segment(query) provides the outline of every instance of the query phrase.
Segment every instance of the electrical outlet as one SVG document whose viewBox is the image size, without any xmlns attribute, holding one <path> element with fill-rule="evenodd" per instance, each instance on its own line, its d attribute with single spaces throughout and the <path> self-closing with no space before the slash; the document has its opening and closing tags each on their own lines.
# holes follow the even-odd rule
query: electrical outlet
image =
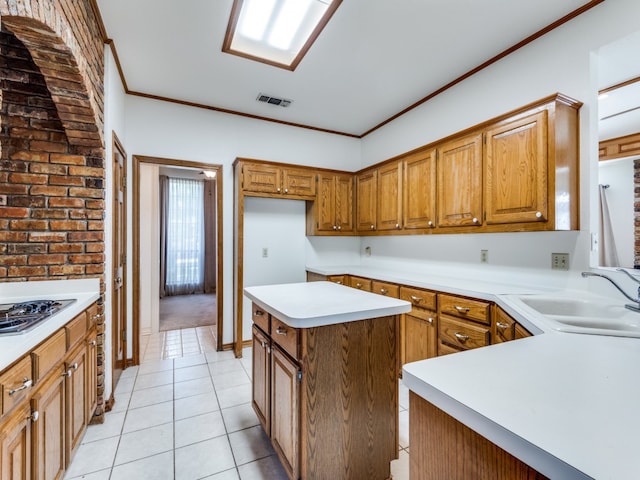
<svg viewBox="0 0 640 480">
<path fill-rule="evenodd" d="M 488 250 L 486 250 L 482 249 L 480 255 L 480 262 L 483 263 L 487 263 L 488 261 Z"/>
<path fill-rule="evenodd" d="M 268 248 L 264 247 L 263 249 L 262 247 L 262 256 L 263 258 L 267 258 L 268 256 Z"/>
<path fill-rule="evenodd" d="M 551 268 L 555 270 L 569 270 L 569 253 L 552 253 L 552 264 Z"/>
<path fill-rule="evenodd" d="M 366 246 L 365 249 L 365 255 L 368 257 L 372 256 L 371 255 L 371 248 L 370 246 Z"/>
</svg>

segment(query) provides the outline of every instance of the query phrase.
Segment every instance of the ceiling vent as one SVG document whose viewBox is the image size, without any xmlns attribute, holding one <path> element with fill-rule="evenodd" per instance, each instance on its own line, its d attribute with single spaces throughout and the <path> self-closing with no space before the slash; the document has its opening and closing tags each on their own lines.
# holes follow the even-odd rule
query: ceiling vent
<svg viewBox="0 0 640 480">
<path fill-rule="evenodd" d="M 257 98 L 257 101 L 277 106 L 286 107 L 290 106 L 293 101 L 291 100 L 274 97 L 260 93 Z"/>
</svg>

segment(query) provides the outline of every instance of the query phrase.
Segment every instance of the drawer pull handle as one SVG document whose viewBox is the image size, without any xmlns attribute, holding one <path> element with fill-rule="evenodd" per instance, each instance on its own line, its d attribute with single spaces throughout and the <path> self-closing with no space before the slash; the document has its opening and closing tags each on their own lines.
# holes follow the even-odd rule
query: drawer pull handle
<svg viewBox="0 0 640 480">
<path fill-rule="evenodd" d="M 380 292 L 382 295 L 386 295 L 388 292 L 388 290 L 384 288 L 382 288 L 381 287 Z"/>
<path fill-rule="evenodd" d="M 429 317 L 427 320 L 427 321 L 429 324 L 433 324 L 433 320 L 434 322 L 433 318 Z"/>
<path fill-rule="evenodd" d="M 410 297 L 413 302 L 416 303 L 421 303 L 423 299 L 420 297 L 414 296 L 416 295 L 411 295 Z"/>
<path fill-rule="evenodd" d="M 363 284 L 358 282 L 356 285 L 356 288 L 361 289 L 363 286 Z"/>
<path fill-rule="evenodd" d="M 337 281 L 334 283 L 341 285 L 342 283 L 342 281 Z"/>
<path fill-rule="evenodd" d="M 33 411 L 27 418 L 27 420 L 31 420 L 33 422 L 37 422 L 39 418 L 39 411 L 35 410 L 37 411 Z"/>
<path fill-rule="evenodd" d="M 496 325 L 499 328 L 504 330 L 508 328 L 509 328 L 509 324 L 501 322 L 497 322 Z"/>
<path fill-rule="evenodd" d="M 469 336 L 467 335 L 462 334 L 458 332 L 455 332 L 454 334 L 457 339 L 461 342 L 463 343 L 467 341 L 469 338 Z"/>
<path fill-rule="evenodd" d="M 264 312 L 260 310 L 255 310 L 254 315 L 259 316 L 263 316 L 264 314 Z"/>
<path fill-rule="evenodd" d="M 16 393 L 26 389 L 32 386 L 33 385 L 33 381 L 32 380 L 25 377 L 22 384 L 18 387 L 9 390 L 8 394 L 10 395 L 8 396 L 12 396 Z"/>
<path fill-rule="evenodd" d="M 286 336 L 287 334 L 287 329 L 281 326 L 278 326 L 276 329 L 276 333 L 280 335 Z"/>
<path fill-rule="evenodd" d="M 95 321 L 99 319 L 104 315 L 102 314 L 98 313 L 100 314 L 96 314 L 93 316 L 93 320 Z"/>
<path fill-rule="evenodd" d="M 462 313 L 468 313 L 470 310 L 470 308 L 466 307 L 458 306 L 460 305 L 455 305 L 454 307 L 457 312 Z"/>
<path fill-rule="evenodd" d="M 96 346 L 97 343 L 96 340 L 91 340 L 89 343 L 90 346 Z"/>
</svg>

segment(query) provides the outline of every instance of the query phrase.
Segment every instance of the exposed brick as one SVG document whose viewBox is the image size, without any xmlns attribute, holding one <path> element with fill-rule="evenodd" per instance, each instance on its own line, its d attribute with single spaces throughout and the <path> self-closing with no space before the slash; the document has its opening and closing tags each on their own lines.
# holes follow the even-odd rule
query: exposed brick
<svg viewBox="0 0 640 480">
<path fill-rule="evenodd" d="M 47 267 L 43 266 L 13 266 L 8 268 L 7 277 L 31 277 L 40 276 L 44 277 L 47 273 Z"/>
<path fill-rule="evenodd" d="M 104 210 L 105 206 L 104 204 L 104 200 L 87 200 L 85 205 L 87 209 L 91 209 Z"/>
<path fill-rule="evenodd" d="M 34 195 L 56 196 L 61 197 L 68 195 L 68 188 L 61 186 L 32 186 L 29 192 Z"/>
<path fill-rule="evenodd" d="M 76 186 L 76 187 L 80 186 L 84 186 L 84 181 L 82 178 L 78 177 L 52 175 L 48 177 L 49 183 L 52 185 L 57 185 Z"/>
<path fill-rule="evenodd" d="M 63 198 L 54 198 L 49 198 L 49 207 L 72 208 L 83 208 L 85 205 L 85 200 L 80 198 L 69 198 L 67 197 Z"/>
<path fill-rule="evenodd" d="M 62 153 L 68 151 L 68 145 L 61 143 L 57 143 L 46 141 L 31 141 L 30 148 L 35 151 L 51 152 Z"/>
<path fill-rule="evenodd" d="M 83 221 L 71 220 L 62 220 L 64 221 L 56 220 L 52 220 L 50 223 L 50 229 L 53 231 L 78 231 L 87 230 L 87 223 Z"/>
<path fill-rule="evenodd" d="M 18 243 L 16 244 L 10 244 L 7 249 L 7 253 L 12 255 L 27 254 L 40 254 L 47 251 L 46 245 L 40 244 L 22 244 Z"/>
<path fill-rule="evenodd" d="M 30 231 L 43 230 L 48 230 L 49 222 L 45 220 L 10 220 L 10 228 L 17 231 L 22 230 Z"/>
<path fill-rule="evenodd" d="M 15 207 L 38 208 L 42 208 L 46 206 L 47 197 L 41 196 L 30 196 L 22 195 L 18 196 L 16 195 L 12 195 L 8 197 L 8 201 L 9 205 Z"/>
<path fill-rule="evenodd" d="M 67 154 L 63 155 L 59 154 L 54 154 L 52 153 L 50 157 L 51 164 L 52 163 L 64 164 L 71 165 L 84 165 L 85 161 L 85 157 L 81 155 L 77 155 Z"/>
<path fill-rule="evenodd" d="M 65 242 L 67 239 L 67 233 L 63 232 L 31 232 L 28 236 L 29 242 L 41 242 L 51 244 L 58 242 Z"/>
<path fill-rule="evenodd" d="M 25 208 L 5 207 L 0 207 L 0 216 L 7 218 L 29 218 L 29 209 Z"/>
<path fill-rule="evenodd" d="M 5 266 L 26 265 L 28 257 L 28 255 L 5 255 L 0 258 L 0 264 Z"/>
<path fill-rule="evenodd" d="M 85 244 L 81 243 L 76 243 L 72 244 L 66 243 L 61 243 L 59 244 L 51 244 L 48 248 L 50 253 L 81 253 L 85 251 Z M 87 244 L 92 246 L 95 245 L 101 245 L 99 244 Z"/>
<path fill-rule="evenodd" d="M 104 174 L 104 169 L 100 168 L 70 166 L 68 170 L 68 174 L 70 175 L 88 177 L 98 177 L 102 178 Z"/>
<path fill-rule="evenodd" d="M 91 264 L 86 266 L 86 273 L 89 274 L 103 274 L 104 272 L 104 264 Z"/>
<path fill-rule="evenodd" d="M 15 137 L 30 139 L 44 140 L 48 140 L 49 136 L 48 132 L 32 129 L 34 128 L 21 128 L 15 127 L 11 128 L 9 132 L 10 136 Z"/>
<path fill-rule="evenodd" d="M 57 265 L 64 264 L 66 260 L 66 256 L 62 254 L 46 254 L 40 255 L 37 254 L 33 255 L 28 255 L 28 265 Z M 80 261 L 76 263 L 81 263 Z"/>
<path fill-rule="evenodd" d="M 70 255 L 68 259 L 70 263 L 75 264 L 79 263 L 82 264 L 87 264 L 104 263 L 104 255 L 99 253 L 95 253 L 93 254 L 82 254 L 78 255 L 74 254 Z"/>
<path fill-rule="evenodd" d="M 100 189 L 69 187 L 69 195 L 73 197 L 94 198 L 102 198 L 104 194 L 104 189 Z"/>
<path fill-rule="evenodd" d="M 20 151 L 13 152 L 10 156 L 10 160 L 18 160 L 38 162 L 49 162 L 49 153 L 45 152 L 36 152 L 24 150 Z"/>
<path fill-rule="evenodd" d="M 36 174 L 17 173 L 13 173 L 9 175 L 9 181 L 12 183 L 33 184 L 37 184 L 42 185 L 47 184 L 48 179 L 48 175 Z"/>
<path fill-rule="evenodd" d="M 31 218 L 38 219 L 67 219 L 69 216 L 67 211 L 63 209 L 34 209 L 31 213 Z"/>
<path fill-rule="evenodd" d="M 88 253 L 103 253 L 105 249 L 105 247 L 103 243 L 87 243 L 86 246 L 85 251 Z"/>
<path fill-rule="evenodd" d="M 29 163 L 29 171 L 33 173 L 40 173 L 52 175 L 67 175 L 67 167 L 63 165 L 56 165 L 45 163 Z"/>
<path fill-rule="evenodd" d="M 27 241 L 28 233 L 24 232 L 8 231 L 0 231 L 0 242 L 23 242 Z"/>
<path fill-rule="evenodd" d="M 68 242 L 100 242 L 104 241 L 104 232 L 95 231 L 93 232 L 68 232 Z"/>
<path fill-rule="evenodd" d="M 0 193 L 8 195 L 24 195 L 28 194 L 28 185 L 18 185 L 4 184 L 0 186 Z"/>
<path fill-rule="evenodd" d="M 85 265 L 53 265 L 49 267 L 49 274 L 53 276 L 72 275 L 81 275 L 85 273 Z"/>
</svg>

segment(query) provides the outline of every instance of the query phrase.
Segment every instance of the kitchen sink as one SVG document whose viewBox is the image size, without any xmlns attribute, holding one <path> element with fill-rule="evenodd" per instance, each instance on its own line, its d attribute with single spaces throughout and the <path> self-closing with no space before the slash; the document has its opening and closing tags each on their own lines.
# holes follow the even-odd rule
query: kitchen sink
<svg viewBox="0 0 640 480">
<path fill-rule="evenodd" d="M 517 295 L 511 296 L 515 304 L 521 306 L 523 311 L 527 314 L 536 316 L 552 328 L 556 330 L 577 333 L 618 336 L 640 337 L 640 314 L 626 309 L 623 301 L 617 302 L 607 297 L 589 296 L 585 298 L 578 298 L 570 296 L 542 294 L 544 295 Z"/>
</svg>

